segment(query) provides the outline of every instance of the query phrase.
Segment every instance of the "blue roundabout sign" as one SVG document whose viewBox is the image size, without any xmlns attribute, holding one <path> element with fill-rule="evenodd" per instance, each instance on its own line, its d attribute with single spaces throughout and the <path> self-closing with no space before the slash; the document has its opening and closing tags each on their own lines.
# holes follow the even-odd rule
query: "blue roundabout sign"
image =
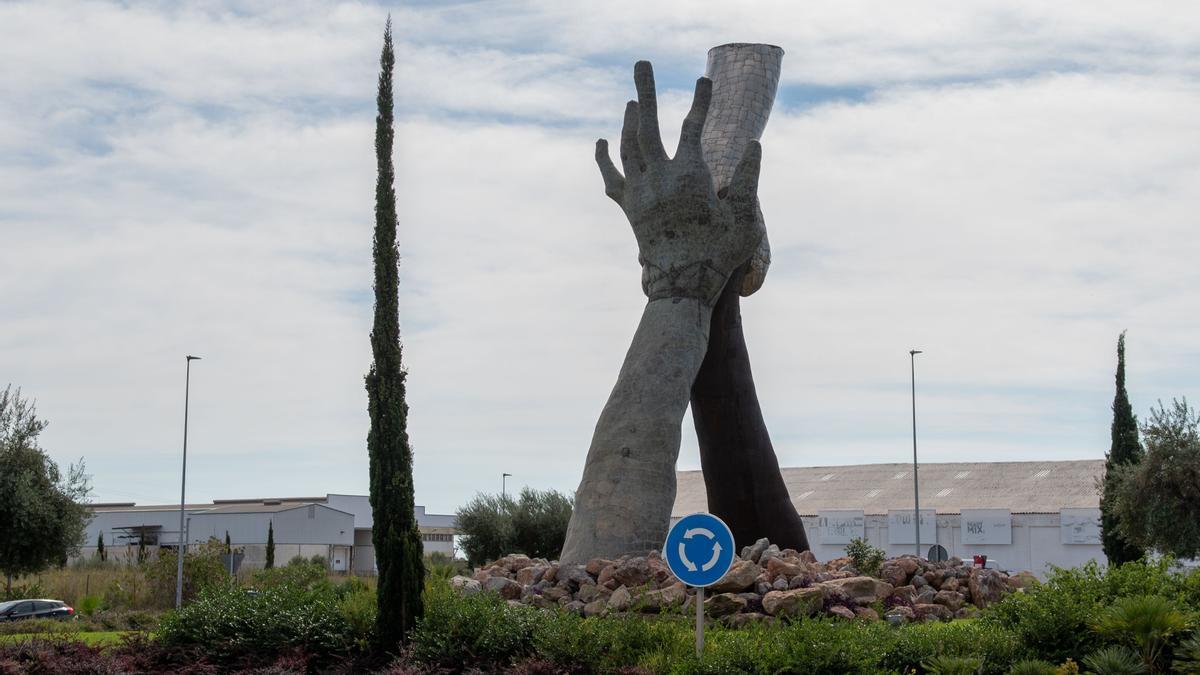
<svg viewBox="0 0 1200 675">
<path fill-rule="evenodd" d="M 728 572 L 735 558 L 734 541 L 730 528 L 719 518 L 709 513 L 695 513 L 683 517 L 672 526 L 667 535 L 663 555 L 671 570 L 679 580 L 690 586 L 703 588 L 716 583 Z"/>
</svg>

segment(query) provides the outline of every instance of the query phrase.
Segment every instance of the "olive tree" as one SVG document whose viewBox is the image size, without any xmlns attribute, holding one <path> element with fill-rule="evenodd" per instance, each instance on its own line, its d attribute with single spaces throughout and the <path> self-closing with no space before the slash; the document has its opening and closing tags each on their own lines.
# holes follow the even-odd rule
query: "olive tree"
<svg viewBox="0 0 1200 675">
<path fill-rule="evenodd" d="M 1117 467 L 1113 494 L 1119 532 L 1124 539 L 1141 547 L 1184 558 L 1200 556 L 1200 417 L 1184 400 L 1175 400 L 1169 408 L 1161 404 L 1150 412 L 1150 419 L 1141 427 L 1145 454 L 1139 463 Z"/>
<path fill-rule="evenodd" d="M 65 473 L 38 445 L 37 438 L 47 423 L 37 418 L 34 405 L 22 397 L 19 389 L 14 390 L 10 385 L 0 392 L 0 571 L 4 573 L 7 593 L 14 576 L 33 573 L 55 564 L 60 564 L 77 552 L 83 541 L 85 528 L 90 516 L 84 502 L 90 491 L 90 483 L 82 462 L 70 465 Z"/>
</svg>

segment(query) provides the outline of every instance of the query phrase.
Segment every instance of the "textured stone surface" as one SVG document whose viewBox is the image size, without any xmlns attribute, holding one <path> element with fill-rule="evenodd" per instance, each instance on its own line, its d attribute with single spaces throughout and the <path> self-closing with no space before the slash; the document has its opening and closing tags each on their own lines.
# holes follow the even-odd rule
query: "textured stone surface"
<svg viewBox="0 0 1200 675">
<path fill-rule="evenodd" d="M 707 599 L 704 604 L 705 613 L 709 616 L 715 617 L 719 617 L 740 612 L 746 608 L 747 600 L 733 593 L 722 593 L 713 596 Z"/>
<path fill-rule="evenodd" d="M 598 141 L 596 156 L 608 195 L 622 207 L 638 242 L 643 288 L 649 300 L 615 385 L 596 425 L 560 559 L 571 564 L 660 547 L 666 532 L 675 495 L 675 465 L 680 446 L 681 424 L 708 343 L 711 309 L 730 274 L 753 254 L 764 234 L 757 216 L 757 180 L 762 151 L 755 141 L 749 145 L 727 187 L 719 196 L 703 158 L 700 139 L 711 98 L 711 80 L 698 80 L 692 108 L 684 122 L 675 158 L 668 158 L 658 131 L 657 103 L 651 64 L 640 61 L 634 69 L 638 100 L 627 105 L 620 148 L 623 176 L 611 161 L 606 141 Z"/>
<path fill-rule="evenodd" d="M 872 577 L 862 576 L 824 581 L 820 585 L 843 592 L 854 600 L 858 605 L 869 605 L 890 595 L 893 590 L 892 585 Z"/>
<path fill-rule="evenodd" d="M 763 596 L 762 603 L 765 611 L 772 616 L 810 616 L 816 614 L 822 607 L 824 600 L 824 594 L 821 588 L 803 588 L 794 590 L 778 591 L 772 591 Z"/>
<path fill-rule="evenodd" d="M 736 43 L 715 47 L 709 50 L 705 74 L 713 83 L 711 112 L 704 126 L 702 139 L 704 159 L 718 188 L 728 186 L 748 142 L 759 140 L 766 125 L 775 99 L 781 70 L 783 49 L 771 45 Z M 750 295 L 761 287 L 771 260 L 769 243 L 765 233 L 751 260 L 750 269 L 742 280 L 741 295 Z M 762 223 L 761 210 L 755 217 Z"/>
<path fill-rule="evenodd" d="M 722 579 L 710 587 L 712 591 L 718 593 L 743 591 L 753 586 L 758 576 L 761 572 L 761 568 L 750 560 L 736 560 Z"/>
</svg>

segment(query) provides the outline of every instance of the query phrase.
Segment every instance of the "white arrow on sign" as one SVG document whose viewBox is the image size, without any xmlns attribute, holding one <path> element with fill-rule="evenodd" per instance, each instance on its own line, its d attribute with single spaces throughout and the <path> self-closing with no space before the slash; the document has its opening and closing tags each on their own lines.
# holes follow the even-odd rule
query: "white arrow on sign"
<svg viewBox="0 0 1200 675">
<path fill-rule="evenodd" d="M 710 539 L 716 539 L 715 535 L 709 530 L 706 528 L 693 528 L 686 531 L 684 535 L 685 540 L 697 535 L 702 535 Z"/>
<path fill-rule="evenodd" d="M 717 563 L 722 550 L 720 543 L 716 542 L 714 546 L 714 550 L 711 559 L 701 567 L 701 571 L 707 571 L 713 568 Z"/>
<path fill-rule="evenodd" d="M 685 543 L 681 541 L 678 546 L 678 553 L 681 560 L 687 569 L 692 572 L 697 572 L 697 566 L 688 559 L 685 550 Z"/>
</svg>

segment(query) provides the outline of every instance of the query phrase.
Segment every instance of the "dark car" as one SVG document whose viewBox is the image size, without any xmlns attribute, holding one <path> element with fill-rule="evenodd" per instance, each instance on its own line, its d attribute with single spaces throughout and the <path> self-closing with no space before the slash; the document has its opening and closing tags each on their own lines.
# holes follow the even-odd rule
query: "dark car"
<svg viewBox="0 0 1200 675">
<path fill-rule="evenodd" d="M 17 600 L 0 603 L 0 622 L 30 619 L 56 619 L 65 620 L 74 618 L 74 609 L 62 601 L 46 599 L 28 599 L 26 600 Z"/>
</svg>

